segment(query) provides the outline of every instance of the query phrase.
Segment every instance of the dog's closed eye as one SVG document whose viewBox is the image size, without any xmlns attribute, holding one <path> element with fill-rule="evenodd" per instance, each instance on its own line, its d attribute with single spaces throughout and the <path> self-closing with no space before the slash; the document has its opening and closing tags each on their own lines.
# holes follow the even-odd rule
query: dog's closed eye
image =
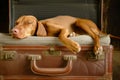
<svg viewBox="0 0 120 80">
<path fill-rule="evenodd" d="M 34 22 L 32 21 L 27 21 L 26 24 L 32 24 Z"/>
<path fill-rule="evenodd" d="M 32 24 L 34 22 L 32 21 L 27 21 L 22 24 Z M 20 22 L 15 22 L 15 25 L 18 25 L 19 23 Z"/>
</svg>

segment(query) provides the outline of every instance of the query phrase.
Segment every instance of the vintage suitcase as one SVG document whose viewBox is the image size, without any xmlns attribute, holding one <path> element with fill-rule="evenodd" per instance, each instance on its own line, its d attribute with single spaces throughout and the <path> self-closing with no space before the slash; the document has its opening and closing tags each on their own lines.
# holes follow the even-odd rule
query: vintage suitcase
<svg viewBox="0 0 120 80">
<path fill-rule="evenodd" d="M 110 46 L 110 39 L 109 35 L 107 36 L 103 36 L 100 38 L 100 42 L 103 47 L 103 51 L 101 56 L 95 56 L 93 53 L 93 45 L 94 43 L 91 37 L 87 35 L 83 35 L 75 37 L 69 37 L 74 40 L 80 44 L 82 48 L 81 52 L 74 54 L 67 49 L 58 39 L 57 37 L 40 37 L 32 36 L 28 38 L 22 40 L 18 40 L 14 39 L 9 35 L 8 34 L 0 33 L 0 80 L 112 80 L 112 54 L 113 48 L 111 44 Z M 85 18 L 88 18 L 92 20 L 97 24 L 99 28 L 102 28 L 103 24 L 103 0 L 60 0 L 62 1 L 54 0 L 9 0 L 9 8 L 10 6 L 9 13 L 10 18 L 9 23 L 10 23 L 9 27 L 10 31 L 11 29 L 14 25 L 15 20 L 20 16 L 25 14 L 34 15 L 39 19 L 42 19 L 55 16 L 58 15 L 68 15 Z"/>
<path fill-rule="evenodd" d="M 26 46 L 12 45 L 8 45 L 6 46 L 2 46 L 0 49 L 1 49 L 0 58 L 0 79 L 3 80 L 62 80 L 60 79 L 65 80 L 112 80 L 112 50 L 113 50 L 112 46 L 104 46 L 104 51 L 103 56 L 97 58 L 93 56 L 92 55 L 92 46 L 82 46 L 82 51 L 76 55 L 72 54 L 68 49 L 62 46 L 53 47 L 43 46 L 37 46 L 39 45 L 33 46 Z"/>
</svg>

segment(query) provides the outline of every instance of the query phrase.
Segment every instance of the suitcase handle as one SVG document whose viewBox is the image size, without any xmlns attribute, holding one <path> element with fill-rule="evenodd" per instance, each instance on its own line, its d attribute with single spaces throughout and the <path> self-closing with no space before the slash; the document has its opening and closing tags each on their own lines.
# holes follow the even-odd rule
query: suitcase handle
<svg viewBox="0 0 120 80">
<path fill-rule="evenodd" d="M 64 75 L 69 73 L 72 69 L 72 61 L 75 59 L 77 59 L 77 56 L 73 55 L 64 55 L 63 59 L 66 60 L 67 60 L 67 65 L 63 68 L 41 68 L 36 65 L 36 60 L 41 58 L 40 57 L 38 58 L 37 56 L 35 60 L 35 57 L 31 59 L 31 69 L 33 73 L 41 75 L 47 75 L 51 76 L 60 75 Z"/>
</svg>

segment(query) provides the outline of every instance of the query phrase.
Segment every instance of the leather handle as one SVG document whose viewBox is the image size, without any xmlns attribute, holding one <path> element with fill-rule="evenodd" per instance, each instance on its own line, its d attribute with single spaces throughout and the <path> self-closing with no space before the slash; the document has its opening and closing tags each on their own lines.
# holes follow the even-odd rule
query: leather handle
<svg viewBox="0 0 120 80">
<path fill-rule="evenodd" d="M 67 60 L 67 65 L 63 68 L 42 68 L 38 67 L 36 63 L 36 59 L 32 59 L 31 62 L 31 69 L 33 73 L 41 75 L 50 75 L 48 76 L 52 75 L 50 76 L 57 75 L 64 75 L 69 73 L 72 69 L 72 60 L 76 58 L 75 55 L 72 59 L 71 57 L 73 57 L 71 55 L 69 56 L 70 55 L 66 56 L 65 54 L 64 59 Z"/>
<path fill-rule="evenodd" d="M 43 75 L 63 75 L 69 73 L 72 69 L 72 60 L 69 60 L 67 63 L 66 67 L 62 68 L 41 68 L 36 65 L 36 60 L 32 60 L 31 63 L 31 69 L 33 73 Z"/>
</svg>

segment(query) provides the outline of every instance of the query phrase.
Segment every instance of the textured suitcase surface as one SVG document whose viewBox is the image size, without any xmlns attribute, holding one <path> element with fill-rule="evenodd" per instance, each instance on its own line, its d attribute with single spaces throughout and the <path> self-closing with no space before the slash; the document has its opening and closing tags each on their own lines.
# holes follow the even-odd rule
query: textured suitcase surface
<svg viewBox="0 0 120 80">
<path fill-rule="evenodd" d="M 104 46 L 104 51 L 103 53 L 104 55 L 98 58 L 93 57 L 92 54 L 92 46 L 82 46 L 82 51 L 76 55 L 72 53 L 66 48 L 62 46 L 53 47 L 47 46 L 23 46 L 12 45 L 8 46 L 2 46 L 0 52 L 0 79 L 10 80 L 18 79 L 21 80 L 30 80 L 34 79 L 39 80 L 62 80 L 60 79 L 67 80 L 65 79 L 70 80 L 111 80 L 112 78 L 112 55 L 112 50 L 113 50 L 112 46 Z"/>
</svg>

